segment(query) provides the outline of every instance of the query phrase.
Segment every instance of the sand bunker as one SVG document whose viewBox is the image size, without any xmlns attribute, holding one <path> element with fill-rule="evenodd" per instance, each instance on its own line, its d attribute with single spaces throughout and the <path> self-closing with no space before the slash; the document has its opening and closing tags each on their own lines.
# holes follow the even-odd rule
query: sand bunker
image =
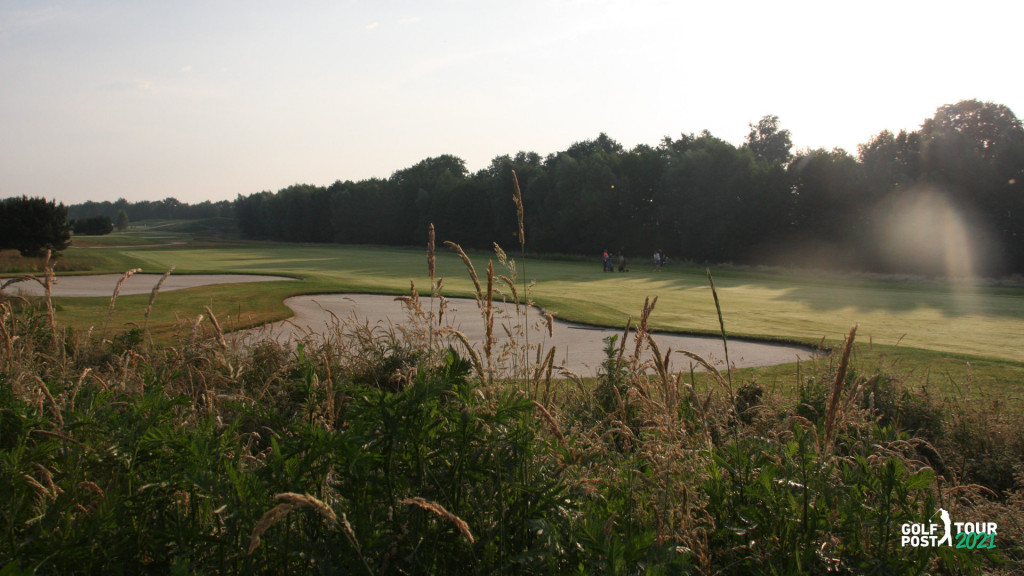
<svg viewBox="0 0 1024 576">
<path fill-rule="evenodd" d="M 103 274 L 101 275 L 67 276 L 58 276 L 50 291 L 54 297 L 110 297 L 122 275 L 118 274 Z M 292 280 L 292 278 L 277 276 L 230 274 L 177 275 L 171 274 L 161 287 L 161 292 L 218 284 Z M 146 274 L 140 273 L 132 276 L 124 283 L 120 291 L 120 295 L 149 294 L 163 274 Z M 4 291 L 10 293 L 37 296 L 44 295 L 44 289 L 39 283 L 29 280 L 10 285 Z M 0 285 L 11 279 L 0 279 Z"/>
<path fill-rule="evenodd" d="M 404 306 L 392 296 L 357 294 L 332 294 L 289 298 L 284 302 L 296 313 L 293 318 L 238 335 L 245 341 L 267 338 L 283 341 L 324 334 L 334 328 L 339 320 L 351 320 L 381 328 L 410 323 L 410 317 Z M 529 328 L 529 342 L 533 345 L 540 344 L 545 352 L 552 346 L 556 349 L 555 363 L 577 374 L 588 376 L 595 374 L 604 359 L 604 339 L 612 335 L 622 335 L 622 330 L 593 327 L 554 320 L 550 334 L 539 309 L 530 308 L 523 324 L 514 306 L 496 304 L 495 333 L 499 339 L 494 348 L 496 357 L 510 340 L 502 326 L 525 326 Z M 812 359 L 818 355 L 808 347 L 735 340 L 729 340 L 729 359 L 734 367 L 768 366 Z M 668 350 L 693 352 L 721 370 L 725 368 L 724 349 L 720 338 L 656 334 L 655 340 L 663 354 Z M 110 297 L 121 274 L 101 275 L 58 277 L 51 290 L 54 297 Z M 443 324 L 463 333 L 470 342 L 481 343 L 485 336 L 485 325 L 474 300 L 449 298 Z M 217 284 L 290 280 L 286 277 L 228 274 L 200 275 L 172 275 L 161 286 L 161 292 Z M 161 274 L 135 274 L 124 283 L 119 294 L 149 294 L 160 278 Z M 4 291 L 29 295 L 43 295 L 43 288 L 36 281 L 26 281 L 11 285 Z M 693 360 L 674 352 L 670 357 L 670 370 L 688 370 Z M 630 334 L 627 351 L 632 351 L 635 345 Z M 430 300 L 423 300 L 422 305 L 429 308 Z M 526 339 L 518 334 L 517 341 L 522 342 Z"/>
<path fill-rule="evenodd" d="M 360 323 L 383 327 L 407 323 L 410 317 L 403 305 L 392 296 L 356 294 L 331 294 L 288 298 L 285 302 L 295 313 L 295 317 L 246 334 L 246 338 L 272 338 L 279 341 L 321 334 L 335 326 L 339 320 L 352 319 Z M 604 339 L 611 335 L 622 335 L 622 330 L 598 328 L 555 320 L 550 336 L 540 311 L 534 308 L 529 310 L 525 326 L 530 326 L 529 339 L 531 345 L 540 343 L 546 352 L 553 345 L 556 349 L 556 363 L 577 374 L 588 376 L 595 374 L 604 359 Z M 768 366 L 812 359 L 817 355 L 811 348 L 798 346 L 735 340 L 729 340 L 729 359 L 734 367 Z M 726 368 L 721 338 L 657 334 L 655 340 L 663 354 L 670 349 L 676 351 L 685 350 L 703 357 L 719 369 Z M 450 299 L 443 323 L 462 332 L 470 342 L 478 343 L 484 340 L 485 331 L 483 319 L 474 300 Z M 514 306 L 496 306 L 495 333 L 499 339 L 495 346 L 496 354 L 509 339 L 501 325 L 517 326 L 521 324 L 517 319 Z M 670 357 L 670 368 L 675 371 L 688 370 L 693 360 L 674 352 Z M 630 352 L 636 347 L 630 334 L 626 352 Z M 422 307 L 429 308 L 430 300 L 422 300 Z"/>
</svg>

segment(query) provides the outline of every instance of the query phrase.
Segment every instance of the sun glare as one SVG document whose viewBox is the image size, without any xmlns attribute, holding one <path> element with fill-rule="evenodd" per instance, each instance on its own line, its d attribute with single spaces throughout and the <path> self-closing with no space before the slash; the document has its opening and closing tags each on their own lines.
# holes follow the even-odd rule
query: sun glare
<svg viewBox="0 0 1024 576">
<path fill-rule="evenodd" d="M 887 212 L 881 220 L 882 228 L 878 237 L 883 244 L 881 251 L 893 264 L 903 266 L 928 274 L 942 275 L 951 279 L 966 280 L 974 278 L 978 258 L 975 237 L 968 219 L 941 190 L 929 187 L 913 189 L 901 195 L 892 203 L 883 208 Z"/>
<path fill-rule="evenodd" d="M 956 204 L 947 193 L 934 187 L 919 187 L 907 191 L 883 207 L 886 212 L 879 220 L 882 224 L 876 237 L 881 244 L 879 252 L 897 269 L 943 277 L 949 281 L 949 286 L 959 313 L 971 313 L 977 311 L 979 302 L 977 295 L 978 273 L 996 259 L 988 231 L 972 217 L 969 212 Z"/>
</svg>

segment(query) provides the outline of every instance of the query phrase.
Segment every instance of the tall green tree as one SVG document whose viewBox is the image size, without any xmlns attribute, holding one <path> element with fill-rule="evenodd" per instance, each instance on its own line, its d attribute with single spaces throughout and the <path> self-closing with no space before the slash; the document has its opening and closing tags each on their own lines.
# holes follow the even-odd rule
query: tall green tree
<svg viewBox="0 0 1024 576">
<path fill-rule="evenodd" d="M 54 201 L 47 202 L 44 198 L 32 198 L 23 196 L 8 198 L 0 202 L 0 249 L 16 249 L 24 256 L 34 256 L 42 254 L 47 250 L 58 252 L 67 248 L 70 244 L 71 228 L 67 218 L 67 208 L 62 204 L 58 204 Z"/>
<path fill-rule="evenodd" d="M 897 134 L 885 130 L 874 136 L 866 143 L 858 145 L 858 158 L 863 167 L 872 199 L 879 199 L 894 191 L 909 188 L 915 184 L 920 174 L 921 133 L 902 130 Z"/>
<path fill-rule="evenodd" d="M 128 229 L 129 223 L 129 219 L 126 210 L 122 209 L 119 209 L 116 216 L 114 221 L 114 225 L 117 230 L 122 232 Z"/>
<path fill-rule="evenodd" d="M 958 209 L 973 212 L 977 215 L 978 234 L 993 238 L 996 244 L 988 249 L 999 252 L 991 271 L 998 273 L 1024 269 L 1024 196 L 1024 130 L 1020 121 L 1009 108 L 1003 105 L 973 100 L 967 100 L 940 107 L 933 118 L 926 120 L 921 129 L 922 147 L 922 180 L 942 188 Z"/>
<path fill-rule="evenodd" d="M 765 211 L 768 200 L 757 186 L 761 164 L 755 161 L 752 154 L 704 131 L 699 136 L 685 135 L 679 140 L 664 139 L 662 145 L 667 164 L 661 186 L 654 200 L 658 207 L 660 226 L 667 245 L 662 247 L 670 254 L 702 262 L 747 261 L 754 250 L 760 251 L 765 231 L 778 226 Z"/>
<path fill-rule="evenodd" d="M 436 194 L 447 193 L 463 182 L 468 175 L 464 160 L 452 155 L 444 154 L 440 156 L 427 158 L 408 168 L 397 171 L 388 179 L 386 200 L 390 235 L 389 244 L 414 245 L 420 242 L 429 224 L 427 213 L 429 209 L 429 199 Z"/>
<path fill-rule="evenodd" d="M 574 143 L 565 151 L 549 157 L 545 165 L 551 179 L 550 201 L 546 202 L 543 209 L 554 215 L 546 243 L 560 247 L 554 251 L 584 254 L 598 254 L 605 248 L 616 250 L 622 246 L 631 251 L 640 248 L 629 243 L 631 234 L 628 226 L 633 212 L 628 192 L 621 186 L 621 163 L 625 148 L 602 132 L 597 138 Z"/>
<path fill-rule="evenodd" d="M 860 241 L 870 236 L 867 225 L 871 207 L 864 201 L 865 187 L 862 166 L 845 150 L 837 148 L 831 150 L 819 149 L 807 151 L 798 155 L 790 165 L 795 194 L 793 221 L 794 244 L 802 246 L 807 252 L 816 251 L 828 260 L 829 265 L 857 265 L 865 257 Z"/>
<path fill-rule="evenodd" d="M 781 128 L 779 117 L 774 115 L 766 115 L 759 120 L 757 124 L 749 124 L 750 130 L 744 147 L 750 150 L 758 161 L 776 165 L 785 165 L 792 159 L 792 147 L 791 134 L 789 130 Z"/>
<path fill-rule="evenodd" d="M 629 233 L 628 244 L 646 252 L 666 248 L 660 225 L 661 209 L 654 201 L 664 175 L 665 165 L 661 149 L 641 144 L 621 156 L 619 171 L 619 183 L 616 189 L 620 191 L 622 205 L 626 208 L 623 225 Z"/>
<path fill-rule="evenodd" d="M 957 103 L 940 107 L 936 112 L 933 118 L 926 120 L 921 131 L 928 139 L 960 137 L 979 155 L 990 162 L 1024 139 L 1021 122 L 1012 111 L 1004 105 L 974 100 L 965 100 Z"/>
</svg>

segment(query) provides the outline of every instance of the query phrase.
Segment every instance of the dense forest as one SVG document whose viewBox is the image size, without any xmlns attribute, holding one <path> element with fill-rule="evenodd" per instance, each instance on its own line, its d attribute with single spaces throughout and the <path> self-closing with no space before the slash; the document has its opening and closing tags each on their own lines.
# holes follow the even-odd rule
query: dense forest
<svg viewBox="0 0 1024 576">
<path fill-rule="evenodd" d="M 859 147 L 856 157 L 841 149 L 792 151 L 791 135 L 773 115 L 761 119 L 738 148 L 706 132 L 664 139 L 657 146 L 641 145 L 629 150 L 605 134 L 544 157 L 530 151 L 497 157 L 485 168 L 471 175 L 460 158 L 449 155 L 428 158 L 385 179 L 336 182 L 328 186 L 301 185 L 236 198 L 235 213 L 244 236 L 288 241 L 420 245 L 431 221 L 442 238 L 477 248 L 514 243 L 513 170 L 517 173 L 525 204 L 528 250 L 546 253 L 598 254 L 605 249 L 643 256 L 661 248 L 671 257 L 693 261 L 826 266 L 892 272 L 1005 274 L 1024 271 L 1024 134 L 1019 119 L 1006 106 L 969 100 L 942 107 L 915 132 L 881 132 Z"/>
</svg>

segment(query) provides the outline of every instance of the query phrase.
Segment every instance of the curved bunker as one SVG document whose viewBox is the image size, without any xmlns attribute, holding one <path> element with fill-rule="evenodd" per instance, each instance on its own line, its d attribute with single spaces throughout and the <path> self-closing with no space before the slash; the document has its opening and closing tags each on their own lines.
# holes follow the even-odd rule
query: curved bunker
<svg viewBox="0 0 1024 576">
<path fill-rule="evenodd" d="M 293 318 L 246 332 L 245 339 L 271 338 L 279 341 L 321 335 L 337 328 L 338 321 L 351 319 L 361 324 L 383 328 L 415 322 L 402 302 L 389 295 L 351 294 L 325 294 L 291 297 L 284 302 L 296 313 Z M 496 356 L 510 341 L 503 324 L 514 334 L 519 325 L 530 327 L 530 346 L 540 343 L 545 353 L 552 346 L 556 347 L 555 363 L 576 374 L 587 376 L 595 374 L 604 359 L 605 338 L 614 335 L 622 337 L 623 329 L 601 328 L 554 320 L 550 334 L 541 312 L 535 308 L 530 308 L 524 325 L 520 320 L 513 305 L 495 302 L 494 333 L 497 341 L 494 347 Z M 811 348 L 795 345 L 736 340 L 729 340 L 729 358 L 732 365 L 738 368 L 776 365 L 812 359 L 820 355 Z M 657 333 L 653 336 L 661 352 L 684 350 L 699 355 L 720 370 L 725 368 L 724 352 L 721 338 Z M 448 299 L 443 324 L 463 333 L 470 342 L 479 343 L 485 339 L 485 325 L 474 299 Z M 673 371 L 689 370 L 692 360 L 684 355 L 672 353 L 668 367 Z M 634 346 L 631 335 L 626 350 L 631 351 Z M 429 306 L 429 301 L 421 300 L 423 307 Z M 650 358 L 648 351 L 642 358 Z"/>
</svg>

